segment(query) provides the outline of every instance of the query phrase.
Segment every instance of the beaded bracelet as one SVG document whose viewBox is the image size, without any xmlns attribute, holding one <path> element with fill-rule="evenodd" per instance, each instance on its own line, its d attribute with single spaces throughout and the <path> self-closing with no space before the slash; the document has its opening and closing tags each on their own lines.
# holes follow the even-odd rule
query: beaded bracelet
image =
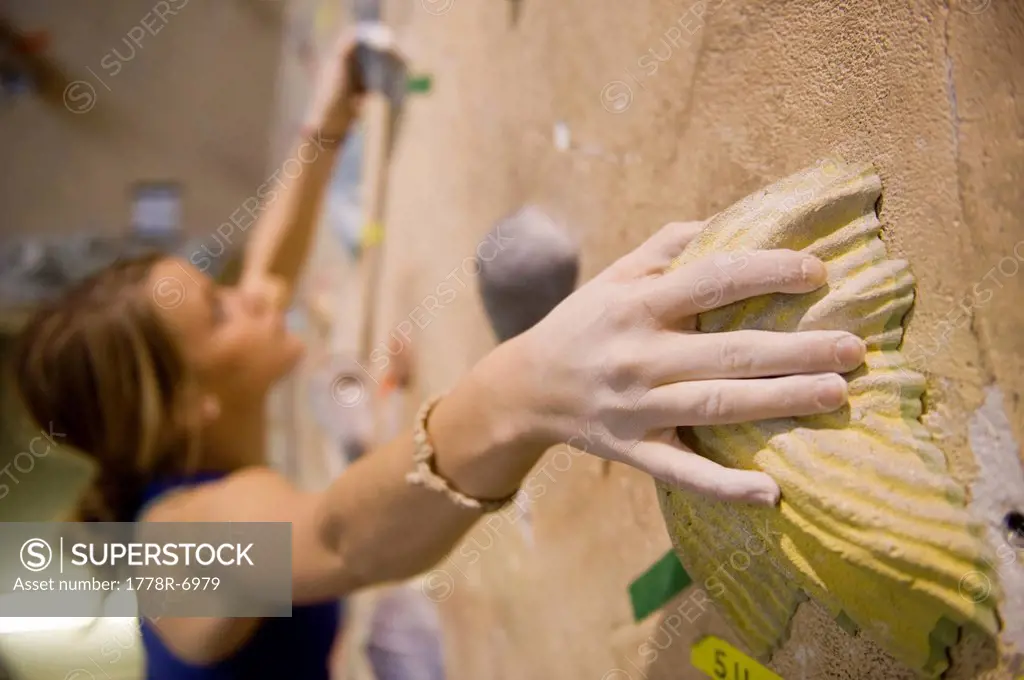
<svg viewBox="0 0 1024 680">
<path fill-rule="evenodd" d="M 479 499 L 464 494 L 454 488 L 449 481 L 439 475 L 436 469 L 435 449 L 427 431 L 427 421 L 433 409 L 444 395 L 438 395 L 424 401 L 417 414 L 414 429 L 414 454 L 415 470 L 407 474 L 406 480 L 409 484 L 422 486 L 445 495 L 455 504 L 464 508 L 490 513 L 500 510 L 514 500 L 518 491 L 502 499 Z"/>
</svg>

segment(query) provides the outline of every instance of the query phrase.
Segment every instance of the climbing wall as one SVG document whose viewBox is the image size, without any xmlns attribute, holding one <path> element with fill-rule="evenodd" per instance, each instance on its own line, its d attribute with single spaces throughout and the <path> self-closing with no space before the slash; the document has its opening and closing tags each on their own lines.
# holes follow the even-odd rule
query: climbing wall
<svg viewBox="0 0 1024 680">
<path fill-rule="evenodd" d="M 667 221 L 711 217 L 755 191 L 830 156 L 874 166 L 880 184 L 879 233 L 889 258 L 905 258 L 914 280 L 913 311 L 904 318 L 903 352 L 911 372 L 922 374 L 919 423 L 951 488 L 983 549 L 941 579 L 950 610 L 979 613 L 980 630 L 955 625 L 934 638 L 950 678 L 1015 678 L 1024 671 L 1024 556 L 1014 520 L 1024 500 L 1020 441 L 1024 441 L 1024 317 L 1017 302 L 1024 292 L 1022 105 L 1024 12 L 1018 2 L 916 0 L 895 5 L 804 0 L 783 3 L 647 1 L 596 5 L 584 0 L 476 3 L 449 1 L 421 2 L 403 19 L 402 34 L 420 69 L 438 74 L 432 95 L 411 105 L 395 160 L 385 292 L 388 329 L 422 317 L 421 301 L 442 289 L 456 292 L 411 333 L 424 393 L 448 387 L 494 344 L 467 259 L 493 222 L 529 202 L 556 211 L 582 244 L 583 278 L 593 275 Z M 872 576 L 869 569 L 819 567 L 820 584 L 799 588 L 775 649 L 765 656 L 743 631 L 758 629 L 757 608 L 738 606 L 750 582 L 771 583 L 772 574 L 755 559 L 777 535 L 770 526 L 752 539 L 714 535 L 710 557 L 684 554 L 692 582 L 638 622 L 628 587 L 680 539 L 678 525 L 668 530 L 651 480 L 629 469 L 554 449 L 527 481 L 531 530 L 517 507 L 489 518 L 428 576 L 423 587 L 442 605 L 451 677 L 511 680 L 556 677 L 602 680 L 721 677 L 783 677 L 787 680 L 909 678 L 931 665 L 931 637 L 912 625 L 934 574 Z M 867 517 L 854 507 L 872 496 L 867 480 L 850 480 L 832 502 L 854 512 L 832 528 L 838 532 Z M 925 562 L 941 565 L 958 548 L 927 521 L 919 539 L 943 546 Z M 835 562 L 839 548 L 827 543 L 784 546 L 788 554 L 816 550 L 810 565 Z M 930 516 L 932 505 L 909 494 L 907 513 Z M 713 561 L 694 569 L 698 556 Z"/>
</svg>

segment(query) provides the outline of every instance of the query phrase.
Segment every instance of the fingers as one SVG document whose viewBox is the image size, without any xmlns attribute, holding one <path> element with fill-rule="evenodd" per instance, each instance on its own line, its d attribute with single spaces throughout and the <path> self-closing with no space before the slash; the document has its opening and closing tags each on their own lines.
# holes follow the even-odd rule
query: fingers
<svg viewBox="0 0 1024 680">
<path fill-rule="evenodd" d="M 863 363 L 866 349 L 864 342 L 854 334 L 832 331 L 778 332 L 751 330 L 720 333 L 667 334 L 660 337 L 661 346 L 649 348 L 650 374 L 657 384 L 686 381 L 757 378 L 814 373 L 846 373 L 855 369 Z"/>
<path fill-rule="evenodd" d="M 606 272 L 620 278 L 631 279 L 664 272 L 675 258 L 685 249 L 687 245 L 706 228 L 707 221 L 689 221 L 687 222 L 672 222 L 665 225 L 638 247 L 614 263 Z"/>
<path fill-rule="evenodd" d="M 673 321 L 749 298 L 772 293 L 800 294 L 810 292 L 824 285 L 828 276 L 824 264 L 813 256 L 790 250 L 767 250 L 752 252 L 747 251 L 714 255 L 670 271 L 652 282 L 642 296 L 649 309 L 666 321 Z"/>
<path fill-rule="evenodd" d="M 638 444 L 630 451 L 630 464 L 667 483 L 721 501 L 744 502 L 760 505 L 773 506 L 779 501 L 780 490 L 776 482 L 768 475 L 760 471 L 729 469 L 693 452 L 676 440 L 671 443 L 664 441 L 648 440 Z"/>
<path fill-rule="evenodd" d="M 650 273 L 661 272 L 671 264 L 672 260 L 680 254 L 692 240 L 696 238 L 706 227 L 707 221 L 688 221 L 684 222 L 672 222 L 665 225 L 646 241 L 636 252 L 642 252 L 645 260 L 652 264 L 654 268 Z"/>
<path fill-rule="evenodd" d="M 807 416 L 835 411 L 848 402 L 847 382 L 837 373 L 825 373 L 750 380 L 709 380 L 670 384 L 652 389 L 639 401 L 637 411 L 646 429 L 659 429 L 680 426 L 698 426 L 732 424 L 777 418 Z"/>
</svg>

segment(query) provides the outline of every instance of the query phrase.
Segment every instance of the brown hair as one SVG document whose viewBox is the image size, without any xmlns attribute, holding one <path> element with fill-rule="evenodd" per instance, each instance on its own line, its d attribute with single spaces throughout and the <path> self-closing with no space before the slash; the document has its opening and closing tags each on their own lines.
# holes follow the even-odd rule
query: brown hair
<svg viewBox="0 0 1024 680">
<path fill-rule="evenodd" d="M 51 423 L 54 430 L 66 436 L 63 441 L 96 461 L 99 473 L 80 505 L 80 519 L 88 521 L 132 521 L 139 508 L 145 486 L 156 476 L 188 470 L 194 438 L 187 411 L 187 368 L 177 341 L 159 317 L 147 285 L 149 272 L 163 256 L 154 254 L 116 263 L 83 281 L 65 295 L 38 310 L 16 340 L 12 356 L 16 386 L 30 416 L 40 425 Z"/>
</svg>

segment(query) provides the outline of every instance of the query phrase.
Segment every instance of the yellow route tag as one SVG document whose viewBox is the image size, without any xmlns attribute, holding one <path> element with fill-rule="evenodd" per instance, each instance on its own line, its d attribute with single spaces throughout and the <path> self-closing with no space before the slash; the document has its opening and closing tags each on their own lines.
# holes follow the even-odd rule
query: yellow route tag
<svg viewBox="0 0 1024 680">
<path fill-rule="evenodd" d="M 706 636 L 698 641 L 691 649 L 691 664 L 715 680 L 784 680 L 775 673 L 723 640 L 713 636 Z"/>
<path fill-rule="evenodd" d="M 360 245 L 363 250 L 378 246 L 384 239 L 384 227 L 378 222 L 370 222 L 365 224 L 361 232 Z"/>
<path fill-rule="evenodd" d="M 334 25 L 334 0 L 328 0 L 325 2 L 321 1 L 315 11 L 314 20 L 314 25 L 317 31 L 326 31 L 331 29 Z"/>
</svg>

